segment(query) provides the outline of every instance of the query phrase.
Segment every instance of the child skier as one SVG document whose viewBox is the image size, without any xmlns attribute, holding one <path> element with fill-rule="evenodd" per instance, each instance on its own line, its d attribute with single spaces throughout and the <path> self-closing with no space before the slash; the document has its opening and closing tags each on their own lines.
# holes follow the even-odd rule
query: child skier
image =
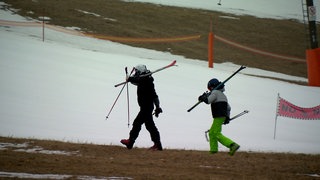
<svg viewBox="0 0 320 180">
<path fill-rule="evenodd" d="M 150 132 L 151 140 L 155 143 L 149 150 L 162 150 L 162 145 L 160 139 L 160 134 L 153 120 L 152 113 L 155 105 L 156 108 L 154 113 L 157 118 L 161 112 L 162 114 L 162 110 L 160 107 L 159 99 L 154 87 L 153 78 L 151 75 L 145 75 L 150 72 L 145 65 L 137 65 L 135 68 L 135 74 L 127 79 L 128 81 L 137 86 L 137 93 L 138 103 L 140 107 L 140 111 L 134 121 L 133 126 L 131 130 L 129 135 L 129 139 L 122 139 L 120 142 L 125 145 L 128 149 L 132 149 L 133 145 L 139 134 L 142 125 L 145 124 L 146 129 Z"/>
<path fill-rule="evenodd" d="M 224 85 L 221 85 L 217 90 L 213 90 L 221 83 L 218 79 L 213 78 L 208 82 L 207 87 L 210 92 L 206 93 L 204 93 L 200 96 L 199 96 L 198 100 L 207 104 L 211 104 L 211 110 L 213 119 L 214 117 L 213 123 L 209 131 L 210 147 L 210 153 L 214 154 L 218 152 L 218 142 L 219 142 L 226 147 L 230 148 L 229 154 L 232 156 L 240 147 L 239 145 L 230 139 L 225 136 L 221 133 L 222 129 L 222 124 L 227 124 L 229 123 L 231 107 L 229 106 L 227 98 L 225 94 L 223 93 L 225 89 L 224 90 Z"/>
</svg>

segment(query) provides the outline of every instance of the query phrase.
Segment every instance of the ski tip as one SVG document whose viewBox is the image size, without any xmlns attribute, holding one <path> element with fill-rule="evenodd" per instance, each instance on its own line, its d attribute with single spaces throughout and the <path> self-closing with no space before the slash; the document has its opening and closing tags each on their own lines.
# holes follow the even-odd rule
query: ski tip
<svg viewBox="0 0 320 180">
<path fill-rule="evenodd" d="M 247 113 L 250 111 L 246 110 L 243 112 Z"/>
</svg>

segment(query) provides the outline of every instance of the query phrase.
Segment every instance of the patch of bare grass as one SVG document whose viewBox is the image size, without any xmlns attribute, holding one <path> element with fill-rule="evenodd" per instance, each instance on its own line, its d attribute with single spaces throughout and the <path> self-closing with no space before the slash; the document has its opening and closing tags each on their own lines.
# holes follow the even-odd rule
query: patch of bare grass
<svg viewBox="0 0 320 180">
<path fill-rule="evenodd" d="M 238 178 L 245 179 L 312 179 L 312 175 L 320 175 L 320 155 L 295 154 L 281 153 L 264 153 L 242 152 L 237 153 L 233 156 L 229 156 L 226 152 L 222 152 L 212 155 L 205 151 L 181 150 L 166 149 L 163 151 L 152 151 L 142 148 L 135 148 L 129 151 L 125 147 L 106 145 L 102 145 L 71 143 L 48 140 L 24 139 L 0 137 L 0 143 L 28 144 L 28 147 L 0 148 L 0 172 L 8 172 L 37 174 L 70 175 L 75 179 L 80 176 L 101 177 L 128 177 L 136 179 L 234 179 Z M 50 151 L 78 152 L 67 154 L 56 154 L 32 153 L 25 151 L 16 151 L 19 149 L 31 149 L 36 146 Z"/>
</svg>

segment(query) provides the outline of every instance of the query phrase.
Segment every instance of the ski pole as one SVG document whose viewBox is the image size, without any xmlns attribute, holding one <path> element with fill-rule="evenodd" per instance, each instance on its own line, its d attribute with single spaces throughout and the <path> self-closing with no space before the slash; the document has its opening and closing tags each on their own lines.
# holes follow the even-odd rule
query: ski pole
<svg viewBox="0 0 320 180">
<path fill-rule="evenodd" d="M 207 141 L 208 143 L 209 141 L 209 139 L 208 134 L 210 130 L 206 130 L 208 131 L 205 131 L 205 137 Z"/>
<path fill-rule="evenodd" d="M 129 104 L 130 106 L 129 99 L 129 87 L 127 84 L 127 109 L 128 113 L 127 111 L 128 115 L 127 113 L 128 119 L 128 129 L 130 125 L 130 110 L 129 106 L 130 108 Z M 127 67 L 125 68 L 126 74 L 126 79 L 130 78 L 129 77 Z"/>
<path fill-rule="evenodd" d="M 124 88 L 127 84 L 128 82 L 126 78 L 125 84 L 124 82 L 123 86 L 115 100 L 107 116 L 106 115 L 106 119 L 108 119 L 110 114 L 113 109 L 115 105 L 118 100 L 118 99 L 120 96 Z M 134 69 L 135 68 L 133 68 L 129 76 L 133 73 Z"/>
<path fill-rule="evenodd" d="M 223 85 L 235 75 L 243 69 L 247 68 L 245 66 L 241 66 L 240 68 L 225 80 L 213 89 L 212 91 L 218 89 Z M 197 103 L 187 110 L 187 112 L 189 112 L 201 103 L 203 101 L 198 101 Z"/>
<path fill-rule="evenodd" d="M 248 110 L 244 110 L 244 111 L 238 114 L 231 118 L 230 117 L 230 121 L 235 119 L 249 112 Z"/>
</svg>

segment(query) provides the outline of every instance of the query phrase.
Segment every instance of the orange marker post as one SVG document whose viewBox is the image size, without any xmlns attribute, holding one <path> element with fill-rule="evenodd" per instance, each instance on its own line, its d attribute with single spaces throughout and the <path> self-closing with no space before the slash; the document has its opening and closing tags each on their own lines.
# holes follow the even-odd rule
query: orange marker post
<svg viewBox="0 0 320 180">
<path fill-rule="evenodd" d="M 306 54 L 308 73 L 308 82 L 309 86 L 316 86 L 320 87 L 320 48 L 315 48 L 317 49 L 310 49 L 306 50 Z"/>
<path fill-rule="evenodd" d="M 210 31 L 208 38 L 208 66 L 209 68 L 213 68 L 213 58 L 214 54 L 213 52 L 214 38 L 214 34 L 211 32 Z"/>
</svg>

